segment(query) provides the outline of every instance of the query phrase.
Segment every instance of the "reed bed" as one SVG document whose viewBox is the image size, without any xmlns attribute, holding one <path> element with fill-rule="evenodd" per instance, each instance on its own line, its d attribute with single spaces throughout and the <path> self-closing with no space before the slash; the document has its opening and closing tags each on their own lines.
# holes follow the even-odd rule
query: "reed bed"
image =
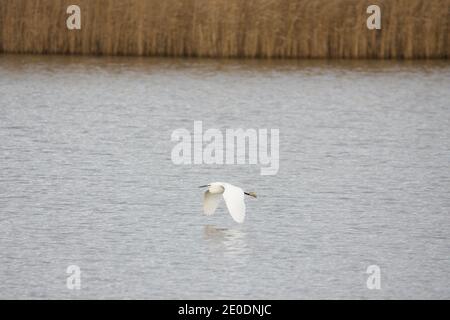
<svg viewBox="0 0 450 320">
<path fill-rule="evenodd" d="M 9 53 L 121 55 L 211 57 L 312 58 L 449 58 L 450 40 L 450 0 L 0 0 L 0 52 Z M 368 30 L 366 26 L 366 8 L 372 4 L 380 5 L 382 12 L 382 30 Z M 72 3 L 81 7 L 82 30 L 67 30 L 66 25 L 66 9 Z"/>
</svg>

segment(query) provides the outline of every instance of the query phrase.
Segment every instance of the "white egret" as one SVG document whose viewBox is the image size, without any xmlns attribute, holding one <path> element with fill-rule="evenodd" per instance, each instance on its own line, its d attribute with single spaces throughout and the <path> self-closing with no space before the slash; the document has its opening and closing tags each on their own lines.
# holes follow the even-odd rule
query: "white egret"
<svg viewBox="0 0 450 320">
<path fill-rule="evenodd" d="M 200 188 L 208 187 L 208 190 L 204 194 L 204 199 L 203 204 L 204 210 L 204 214 L 209 216 L 213 214 L 218 206 L 222 195 L 224 199 L 229 212 L 232 217 L 235 221 L 239 223 L 243 223 L 245 218 L 245 214 L 246 208 L 244 200 L 244 195 L 252 196 L 252 197 L 256 198 L 256 193 L 252 192 L 245 192 L 240 188 L 230 184 L 226 183 L 219 182 L 215 182 L 207 185 L 200 186 Z"/>
</svg>

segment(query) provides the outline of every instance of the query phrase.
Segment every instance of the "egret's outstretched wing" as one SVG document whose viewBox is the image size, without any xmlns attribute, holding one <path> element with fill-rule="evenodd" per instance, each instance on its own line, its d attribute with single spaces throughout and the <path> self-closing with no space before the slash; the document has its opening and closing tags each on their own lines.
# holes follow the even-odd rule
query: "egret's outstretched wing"
<svg viewBox="0 0 450 320">
<path fill-rule="evenodd" d="M 244 200 L 244 193 L 242 189 L 229 184 L 226 184 L 224 193 L 223 194 L 229 213 L 236 222 L 240 223 L 244 222 L 246 208 Z"/>
<path fill-rule="evenodd" d="M 203 204 L 204 208 L 204 214 L 207 215 L 212 215 L 215 211 L 221 199 L 221 194 L 213 194 L 208 191 L 207 190 L 204 194 L 204 200 Z"/>
</svg>

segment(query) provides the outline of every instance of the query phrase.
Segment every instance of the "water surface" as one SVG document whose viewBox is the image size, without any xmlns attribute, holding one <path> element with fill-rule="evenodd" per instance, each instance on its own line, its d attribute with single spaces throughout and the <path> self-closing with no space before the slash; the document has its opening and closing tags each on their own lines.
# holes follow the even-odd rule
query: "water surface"
<svg viewBox="0 0 450 320">
<path fill-rule="evenodd" d="M 268 299 L 351 298 L 377 299 L 384 298 L 450 298 L 450 103 L 450 66 L 448 62 L 324 61 L 273 61 L 11 56 L 0 57 L 0 298 L 153 298 L 264 298 Z M 211 165 L 177 166 L 171 162 L 171 133 L 179 127 L 192 131 L 194 121 L 202 120 L 204 128 L 280 128 L 280 169 L 276 176 L 260 176 L 260 165 Z M 247 199 L 247 219 L 241 226 L 233 222 L 222 203 L 214 217 L 202 217 L 202 192 L 196 187 L 214 181 L 226 181 L 258 193 L 258 199 Z M 75 264 L 81 268 L 81 290 L 66 289 L 66 267 Z M 367 266 L 378 265 L 381 269 L 381 290 L 366 289 Z"/>
</svg>

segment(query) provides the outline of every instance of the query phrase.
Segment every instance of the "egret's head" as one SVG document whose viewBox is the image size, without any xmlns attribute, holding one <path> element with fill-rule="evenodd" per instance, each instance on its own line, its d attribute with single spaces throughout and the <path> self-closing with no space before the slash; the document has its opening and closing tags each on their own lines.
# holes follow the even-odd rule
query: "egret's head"
<svg viewBox="0 0 450 320">
<path fill-rule="evenodd" d="M 213 194 L 222 193 L 226 190 L 222 184 L 223 183 L 214 182 L 216 183 L 211 183 L 207 185 L 201 186 L 199 187 L 207 187 L 209 192 Z"/>
<path fill-rule="evenodd" d="M 257 198 L 257 196 L 255 192 L 244 192 L 245 194 L 252 197 Z"/>
</svg>

